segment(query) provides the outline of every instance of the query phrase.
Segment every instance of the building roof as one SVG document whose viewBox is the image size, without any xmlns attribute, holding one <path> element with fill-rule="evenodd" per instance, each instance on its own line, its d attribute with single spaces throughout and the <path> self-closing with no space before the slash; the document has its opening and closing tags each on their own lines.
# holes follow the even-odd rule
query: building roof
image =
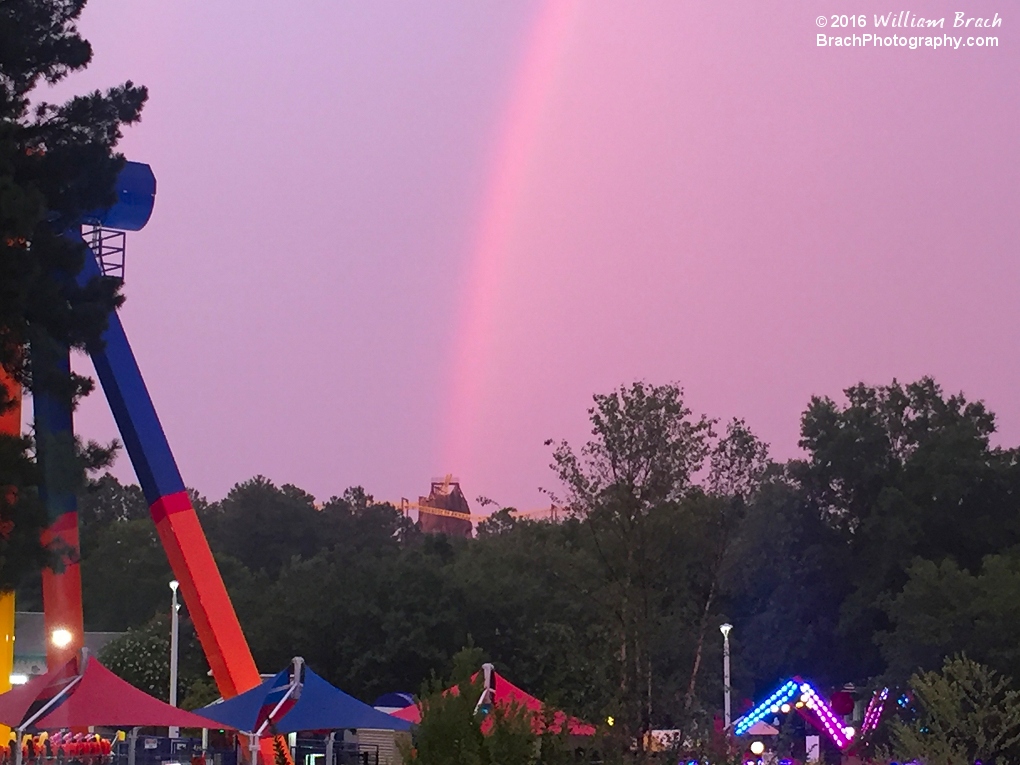
<svg viewBox="0 0 1020 765">
<path fill-rule="evenodd" d="M 46 653 L 47 637 L 43 612 L 17 611 L 15 615 L 14 673 L 31 676 L 46 673 Z M 92 655 L 97 655 L 109 642 L 125 633 L 115 632 L 93 632 L 85 631 L 84 636 L 84 643 Z"/>
<path fill-rule="evenodd" d="M 448 476 L 444 479 L 432 480 L 429 497 L 419 497 L 419 506 L 431 507 L 445 512 L 439 514 L 422 512 L 419 516 L 419 522 L 424 533 L 442 533 L 454 536 L 470 538 L 472 531 L 472 525 L 469 505 L 457 479 Z"/>
</svg>

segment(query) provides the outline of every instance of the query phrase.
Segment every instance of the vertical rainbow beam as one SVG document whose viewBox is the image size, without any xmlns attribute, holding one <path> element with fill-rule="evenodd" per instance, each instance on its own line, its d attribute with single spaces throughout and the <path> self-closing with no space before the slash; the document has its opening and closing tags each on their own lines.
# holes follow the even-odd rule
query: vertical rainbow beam
<svg viewBox="0 0 1020 765">
<path fill-rule="evenodd" d="M 152 517 L 220 692 L 227 699 L 259 684 L 259 673 L 162 428 L 117 312 L 112 312 L 101 348 L 89 349 L 93 363 L 147 502 Z M 119 204 L 97 217 L 97 221 L 120 230 L 139 230 L 146 224 L 154 202 L 156 179 L 147 165 L 129 162 L 118 179 Z M 102 274 L 95 252 L 88 251 L 78 280 L 81 285 Z"/>
<path fill-rule="evenodd" d="M 75 455 L 72 403 L 69 393 L 49 391 L 39 384 L 33 397 L 37 458 L 42 474 L 40 495 L 47 513 L 48 525 L 42 534 L 43 545 L 57 545 L 63 559 L 60 571 L 45 567 L 42 572 L 42 582 L 48 667 L 52 669 L 61 665 L 77 654 L 83 644 L 83 621 L 77 500 L 71 479 Z M 31 356 L 34 378 L 41 383 L 48 375 L 57 374 L 67 378 L 70 372 L 69 348 L 39 332 L 32 337 Z M 60 642 L 54 639 L 59 631 L 66 631 L 66 639 Z"/>
</svg>

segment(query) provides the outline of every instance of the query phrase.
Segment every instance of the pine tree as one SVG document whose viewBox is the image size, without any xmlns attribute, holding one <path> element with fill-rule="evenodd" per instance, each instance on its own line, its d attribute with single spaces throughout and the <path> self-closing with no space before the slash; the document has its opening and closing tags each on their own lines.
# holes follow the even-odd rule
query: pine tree
<svg viewBox="0 0 1020 765">
<path fill-rule="evenodd" d="M 117 281 L 101 278 L 80 287 L 73 282 L 84 261 L 84 247 L 62 236 L 88 210 L 101 209 L 114 201 L 114 183 L 125 159 L 114 151 L 123 125 L 137 122 L 148 92 L 130 81 L 106 91 L 77 96 L 61 105 L 33 101 L 35 87 L 42 82 L 53 84 L 88 65 L 93 52 L 76 28 L 85 0 L 0 0 L 0 364 L 15 382 L 33 390 L 61 392 L 75 400 L 92 390 L 92 380 L 76 375 L 32 375 L 29 343 L 55 343 L 80 350 L 99 342 L 109 313 L 122 302 Z M 38 475 L 31 457 L 31 441 L 6 438 L 0 450 L 0 523 L 9 533 L 0 535 L 0 590 L 10 589 L 26 574 L 48 559 L 37 539 L 45 520 L 37 501 Z M 10 406 L 11 392 L 0 384 L 0 408 Z M 83 474 L 83 461 L 75 459 L 68 469 Z"/>
</svg>

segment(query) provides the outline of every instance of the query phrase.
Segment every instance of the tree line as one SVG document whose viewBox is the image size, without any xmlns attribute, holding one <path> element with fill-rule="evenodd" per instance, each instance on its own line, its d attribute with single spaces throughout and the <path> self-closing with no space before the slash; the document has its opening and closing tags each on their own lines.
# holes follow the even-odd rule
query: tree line
<svg viewBox="0 0 1020 765">
<path fill-rule="evenodd" d="M 778 464 L 742 420 L 721 424 L 689 410 L 679 386 L 636 383 L 593 398 L 591 439 L 583 445 L 549 444 L 567 518 L 557 523 L 519 518 L 505 507 L 480 524 L 472 540 L 425 534 L 395 509 L 355 487 L 318 505 L 309 493 L 259 477 L 237 485 L 220 502 L 194 501 L 260 668 L 270 672 L 298 653 L 331 681 L 368 702 L 387 690 L 417 691 L 425 678 L 445 675 L 457 650 L 474 644 L 512 680 L 571 713 L 596 721 L 612 716 L 634 736 L 651 727 L 702 729 L 722 705 L 720 623 L 731 622 L 736 706 L 759 696 L 781 678 L 800 673 L 823 685 L 903 683 L 916 671 L 939 669 L 945 656 L 959 651 L 1008 676 L 1020 675 L 1020 654 L 1011 638 L 1020 622 L 1020 473 L 1017 450 L 992 445 L 995 417 L 981 403 L 945 393 L 928 378 L 913 383 L 850 387 L 841 400 L 812 397 L 801 417 L 802 457 Z M 139 489 L 104 474 L 81 491 L 82 571 L 87 627 L 166 639 L 170 571 Z M 186 680 L 202 700 L 212 692 L 194 641 Z M 31 587 L 24 587 L 20 603 L 31 603 Z"/>
</svg>

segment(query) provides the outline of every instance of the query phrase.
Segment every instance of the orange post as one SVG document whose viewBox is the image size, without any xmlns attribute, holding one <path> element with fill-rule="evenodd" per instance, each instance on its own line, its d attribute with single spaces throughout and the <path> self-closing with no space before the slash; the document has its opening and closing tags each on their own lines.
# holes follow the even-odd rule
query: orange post
<svg viewBox="0 0 1020 765">
<path fill-rule="evenodd" d="M 66 513 L 44 531 L 41 537 L 44 546 L 55 542 L 62 548 L 74 551 L 74 557 L 63 562 L 63 571 L 57 572 L 47 567 L 42 570 L 42 584 L 44 608 L 44 618 L 47 640 L 47 667 L 51 669 L 60 666 L 78 654 L 84 644 L 84 632 L 80 564 L 77 553 L 80 549 L 77 512 Z"/>
<path fill-rule="evenodd" d="M 173 572 L 178 580 L 185 602 L 220 692 L 226 699 L 259 685 L 261 679 L 207 541 L 187 492 L 179 492 L 162 498 L 151 505 L 150 511 Z"/>
</svg>

